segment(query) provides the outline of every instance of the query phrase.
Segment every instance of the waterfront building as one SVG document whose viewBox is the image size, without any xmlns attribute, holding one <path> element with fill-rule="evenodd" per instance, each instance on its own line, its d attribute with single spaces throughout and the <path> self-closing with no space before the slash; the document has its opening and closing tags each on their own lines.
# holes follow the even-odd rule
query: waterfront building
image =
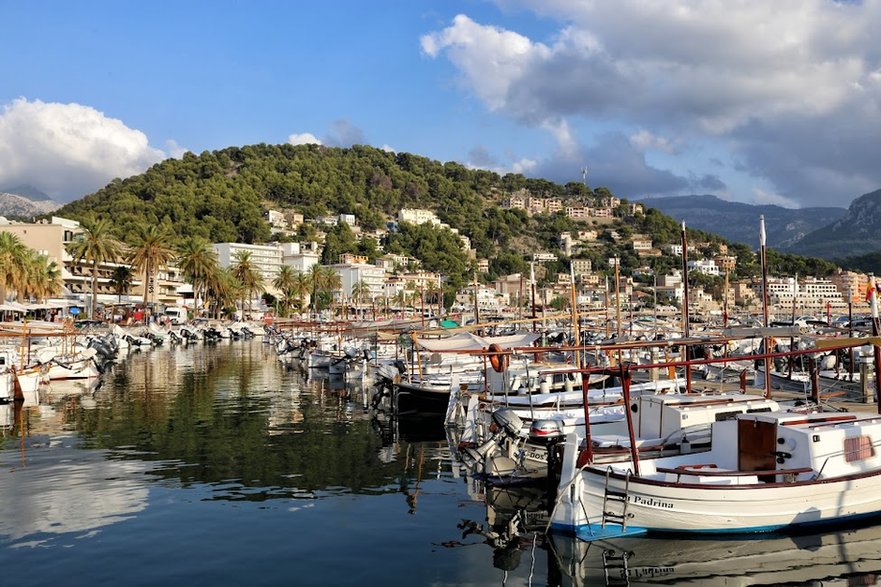
<svg viewBox="0 0 881 587">
<path fill-rule="evenodd" d="M 340 277 L 341 286 L 340 293 L 343 299 L 350 299 L 352 296 L 353 286 L 357 283 L 362 282 L 367 285 L 369 292 L 365 297 L 368 299 L 374 299 L 378 297 L 382 297 L 384 293 L 385 273 L 384 269 L 375 265 L 364 263 L 340 263 L 328 266 L 338 273 Z"/>
<path fill-rule="evenodd" d="M 319 263 L 320 257 L 320 248 L 316 242 L 309 242 L 307 243 L 279 243 L 278 246 L 282 254 L 282 264 L 290 266 L 296 271 L 306 273 L 315 265 Z"/>
<path fill-rule="evenodd" d="M 868 276 L 863 273 L 843 270 L 839 270 L 828 279 L 835 284 L 846 301 L 850 298 L 853 303 L 860 303 L 865 301 L 865 293 L 868 287 Z"/>
<path fill-rule="evenodd" d="M 221 267 L 228 268 L 236 263 L 236 255 L 241 252 L 250 252 L 252 265 L 261 273 L 267 286 L 275 279 L 283 262 L 283 255 L 282 248 L 277 244 L 263 245 L 226 242 L 228 243 L 214 243 L 213 247 L 218 256 L 218 262 Z"/>
<path fill-rule="evenodd" d="M 768 286 L 769 302 L 774 308 L 774 312 L 781 315 L 780 317 L 805 314 L 824 315 L 827 310 L 837 314 L 846 310 L 847 306 L 846 300 L 837 287 L 832 281 L 825 279 L 818 279 L 811 277 L 799 281 L 794 278 L 777 278 L 768 278 Z M 762 282 L 757 282 L 754 286 L 757 295 L 761 300 L 762 292 Z"/>
</svg>

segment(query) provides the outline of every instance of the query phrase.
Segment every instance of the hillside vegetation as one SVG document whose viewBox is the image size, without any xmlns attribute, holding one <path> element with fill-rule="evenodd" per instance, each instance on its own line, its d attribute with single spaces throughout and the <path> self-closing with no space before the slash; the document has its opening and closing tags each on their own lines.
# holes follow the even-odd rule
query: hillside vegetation
<svg viewBox="0 0 881 587">
<path fill-rule="evenodd" d="M 651 236 L 655 247 L 679 241 L 679 223 L 651 207 L 635 217 L 624 218 L 626 206 L 620 205 L 610 223 L 575 222 L 562 213 L 529 216 L 524 210 L 500 208 L 501 200 L 522 189 L 533 195 L 593 203 L 612 194 L 605 188 L 592 189 L 576 181 L 563 185 L 515 174 L 500 175 L 486 170 L 469 169 L 455 162 L 442 163 L 408 153 L 393 153 L 370 147 L 332 148 L 316 145 L 258 145 L 225 149 L 163 161 L 138 176 L 112 182 L 100 190 L 60 209 L 56 214 L 81 220 L 93 217 L 108 218 L 118 238 L 130 242 L 136 239 L 141 225 L 163 225 L 179 241 L 194 235 L 215 242 L 266 242 L 273 236 L 263 217 L 267 205 L 300 211 L 308 219 L 328 214 L 353 213 L 363 230 L 380 228 L 403 207 L 433 209 L 440 219 L 469 237 L 479 257 L 490 259 L 490 276 L 528 270 L 527 260 L 536 250 L 558 251 L 560 232 L 591 228 L 600 232 L 597 242 L 580 250 L 575 256 L 591 258 L 596 270 L 607 270 L 609 256 L 619 256 L 624 271 L 648 264 L 656 271 L 665 271 L 679 263 L 674 257 L 637 258 L 626 237 L 639 233 Z M 448 231 L 429 226 L 406 228 L 388 237 L 385 250 L 407 253 L 421 260 L 426 269 L 441 271 L 458 283 L 468 281 L 473 267 Z M 777 272 L 824 275 L 835 269 L 831 263 L 778 254 L 772 258 Z M 329 253 L 357 251 L 371 255 L 377 250 L 371 243 L 358 242 L 341 227 L 328 230 Z M 739 274 L 752 275 L 756 267 L 749 246 L 734 245 Z M 721 237 L 689 229 L 690 237 L 714 244 L 725 242 Z M 548 275 L 567 269 L 566 258 L 547 266 Z M 610 237 L 612 228 L 620 234 L 617 240 Z"/>
</svg>

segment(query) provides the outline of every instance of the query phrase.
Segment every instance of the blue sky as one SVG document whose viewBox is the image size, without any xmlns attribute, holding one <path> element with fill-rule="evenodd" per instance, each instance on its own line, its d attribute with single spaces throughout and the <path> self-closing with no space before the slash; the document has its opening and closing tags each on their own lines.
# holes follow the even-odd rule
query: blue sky
<svg viewBox="0 0 881 587">
<path fill-rule="evenodd" d="M 337 146 L 363 143 L 504 172 L 513 171 L 563 182 L 580 179 L 580 167 L 587 166 L 590 185 L 605 185 L 626 198 L 710 192 L 731 200 L 788 205 L 846 205 L 856 196 L 881 187 L 878 147 L 881 128 L 881 52 L 872 32 L 881 26 L 880 0 L 850 3 L 813 0 L 744 1 L 737 4 L 691 0 L 587 0 L 407 1 L 243 2 L 27 2 L 0 0 L 5 49 L 0 55 L 0 189 L 27 182 L 64 201 L 95 190 L 111 179 L 137 173 L 164 157 L 245 144 L 314 140 Z"/>
</svg>

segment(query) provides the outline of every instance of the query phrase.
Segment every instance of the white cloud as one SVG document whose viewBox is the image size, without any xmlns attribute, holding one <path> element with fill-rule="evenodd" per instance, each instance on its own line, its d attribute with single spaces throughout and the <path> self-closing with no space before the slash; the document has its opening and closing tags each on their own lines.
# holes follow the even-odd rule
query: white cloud
<svg viewBox="0 0 881 587">
<path fill-rule="evenodd" d="M 189 152 L 190 150 L 180 145 L 173 139 L 168 139 L 165 143 L 166 151 L 170 157 L 177 159 L 181 159 L 185 153 Z"/>
<path fill-rule="evenodd" d="M 532 173 L 537 167 L 538 163 L 536 160 L 532 160 L 527 158 L 523 158 L 513 163 L 511 170 L 514 173 L 524 174 L 524 175 Z"/>
<path fill-rule="evenodd" d="M 310 133 L 306 132 L 307 133 L 295 133 L 288 136 L 287 142 L 292 145 L 315 144 L 321 145 L 322 141 Z"/>
<path fill-rule="evenodd" d="M 549 129 L 564 153 L 573 153 L 584 138 L 574 137 L 575 118 L 607 128 L 639 128 L 632 145 L 641 149 L 652 148 L 685 158 L 681 145 L 697 148 L 702 140 L 727 144 L 732 158 L 745 162 L 748 172 L 769 182 L 782 197 L 815 203 L 859 195 L 858 186 L 881 186 L 881 166 L 877 166 L 877 137 L 881 135 L 881 48 L 873 33 L 881 27 L 881 0 L 834 2 L 827 0 L 744 0 L 734 3 L 718 0 L 583 0 L 496 0 L 504 9 L 533 11 L 542 18 L 559 21 L 559 29 L 548 39 L 536 39 L 458 14 L 448 27 L 421 37 L 422 52 L 433 58 L 445 57 L 458 69 L 461 84 L 491 111 L 502 113 L 525 125 Z M 805 185 L 804 177 L 820 178 L 821 184 Z M 678 137 L 665 144 L 660 137 Z"/>
<path fill-rule="evenodd" d="M 34 185 L 56 199 L 67 200 L 94 191 L 116 177 L 123 178 L 139 173 L 167 156 L 163 151 L 150 146 L 146 135 L 142 132 L 128 127 L 120 120 L 108 117 L 94 108 L 74 103 L 64 104 L 19 98 L 3 106 L 0 112 L 0 187 L 22 184 Z"/>
<path fill-rule="evenodd" d="M 800 206 L 796 200 L 758 188 L 753 188 L 753 202 L 756 204 L 771 204 L 780 206 L 786 208 L 799 208 Z"/>
<path fill-rule="evenodd" d="M 346 119 L 338 119 L 332 123 L 331 129 L 325 136 L 323 142 L 327 145 L 333 147 L 350 147 L 357 144 L 369 144 L 364 134 L 363 130 L 356 126 L 350 121 Z"/>
<path fill-rule="evenodd" d="M 670 154 L 674 153 L 676 149 L 671 141 L 663 137 L 655 135 L 643 129 L 633 134 L 629 138 L 631 144 L 640 151 L 651 150 L 655 150 Z"/>
</svg>

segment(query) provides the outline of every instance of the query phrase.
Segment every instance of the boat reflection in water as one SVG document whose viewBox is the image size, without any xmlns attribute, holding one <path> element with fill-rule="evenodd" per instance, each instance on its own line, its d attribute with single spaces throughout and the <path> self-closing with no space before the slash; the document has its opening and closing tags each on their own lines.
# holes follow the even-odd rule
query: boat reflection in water
<svg viewBox="0 0 881 587">
<path fill-rule="evenodd" d="M 533 487 L 495 487 L 473 479 L 468 478 L 469 493 L 473 499 L 486 501 L 486 518 L 484 522 L 462 520 L 457 527 L 463 530 L 462 538 L 473 536 L 483 536 L 484 542 L 493 548 L 493 567 L 505 571 L 513 571 L 519 568 L 526 552 L 531 552 L 525 556 L 533 565 L 539 550 L 544 547 L 546 540 L 544 533 L 548 523 L 548 494 L 544 489 Z"/>
<path fill-rule="evenodd" d="M 553 535 L 550 546 L 562 574 L 562 585 L 580 586 L 595 585 L 672 585 L 691 584 L 731 586 L 765 584 L 814 584 L 826 580 L 845 579 L 849 585 L 876 585 L 881 571 L 881 525 L 872 525 L 831 532 L 739 540 L 681 539 L 658 537 L 635 537 L 585 543 L 573 537 Z"/>
</svg>

